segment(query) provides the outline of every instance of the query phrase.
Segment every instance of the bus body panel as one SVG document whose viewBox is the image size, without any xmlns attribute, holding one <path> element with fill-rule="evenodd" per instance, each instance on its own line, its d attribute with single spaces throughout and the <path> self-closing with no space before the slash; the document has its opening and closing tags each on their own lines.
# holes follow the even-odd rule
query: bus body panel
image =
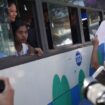
<svg viewBox="0 0 105 105">
<path fill-rule="evenodd" d="M 13 105 L 58 105 L 60 98 L 62 99 L 62 98 L 70 96 L 71 97 L 66 103 L 63 99 L 62 105 L 70 105 L 69 103 L 71 103 L 71 105 L 76 105 L 78 104 L 81 99 L 82 101 L 82 95 L 79 94 L 79 92 L 82 86 L 83 79 L 87 76 L 89 75 L 90 61 L 91 60 L 92 46 L 87 46 L 89 47 L 79 48 L 75 50 L 59 54 L 45 58 L 31 62 L 2 70 L 0 72 L 0 76 L 7 77 L 9 77 L 12 85 L 13 85 L 15 92 L 15 104 Z M 78 93 L 76 93 L 77 87 L 76 89 L 76 85 L 78 88 Z M 77 100 L 76 98 L 77 96 Z"/>
</svg>

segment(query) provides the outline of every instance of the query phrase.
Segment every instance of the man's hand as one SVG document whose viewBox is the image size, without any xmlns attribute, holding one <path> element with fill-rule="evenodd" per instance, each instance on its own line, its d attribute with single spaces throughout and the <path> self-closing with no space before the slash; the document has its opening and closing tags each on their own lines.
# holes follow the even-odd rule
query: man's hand
<svg viewBox="0 0 105 105">
<path fill-rule="evenodd" d="M 0 80 L 3 80 L 5 85 L 5 88 L 3 92 L 1 93 L 0 94 L 0 105 L 14 105 L 14 91 L 10 83 L 8 78 L 1 78 L 0 76 Z"/>
<path fill-rule="evenodd" d="M 98 47 L 99 43 L 99 41 L 97 37 L 95 37 L 92 41 L 92 43 L 94 47 Z"/>
<path fill-rule="evenodd" d="M 35 48 L 35 52 L 38 56 L 42 56 L 43 54 L 43 52 L 41 48 Z"/>
</svg>

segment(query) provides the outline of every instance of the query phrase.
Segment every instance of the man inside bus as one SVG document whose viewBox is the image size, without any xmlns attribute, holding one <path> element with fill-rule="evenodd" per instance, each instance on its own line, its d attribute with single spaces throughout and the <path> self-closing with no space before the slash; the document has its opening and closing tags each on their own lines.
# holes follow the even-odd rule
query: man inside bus
<svg viewBox="0 0 105 105">
<path fill-rule="evenodd" d="M 16 8 L 16 4 L 12 1 L 11 0 L 8 0 L 8 18 L 12 26 L 16 20 L 16 17 L 17 17 L 17 8 Z M 38 55 L 42 55 L 43 54 L 43 52 L 41 48 L 37 47 L 34 48 L 36 52 L 38 53 Z M 30 43 L 31 41 L 30 41 L 32 37 L 30 35 L 28 35 L 27 43 L 29 43 L 31 45 L 31 43 Z M 30 37 L 31 37 L 31 38 Z M 30 39 L 30 40 L 29 40 Z M 33 47 L 33 46 L 32 47 Z"/>
<path fill-rule="evenodd" d="M 4 78 L 0 77 L 0 81 L 3 81 L 5 85 L 5 90 L 4 88 L 3 92 L 0 93 L 0 105 L 14 105 L 14 90 L 11 85 L 8 78 Z M 1 85 L 1 84 L 0 83 L 0 85 Z"/>
</svg>

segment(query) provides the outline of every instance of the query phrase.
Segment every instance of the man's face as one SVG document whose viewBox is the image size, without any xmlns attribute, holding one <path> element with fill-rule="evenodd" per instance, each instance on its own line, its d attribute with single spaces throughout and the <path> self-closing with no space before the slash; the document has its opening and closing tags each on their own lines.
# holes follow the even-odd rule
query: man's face
<svg viewBox="0 0 105 105">
<path fill-rule="evenodd" d="M 16 37 L 18 42 L 22 43 L 26 43 L 27 41 L 28 35 L 28 31 L 26 26 L 20 26 L 18 30 L 16 32 Z"/>
<path fill-rule="evenodd" d="M 10 22 L 14 22 L 16 18 L 17 14 L 16 4 L 15 6 L 15 4 L 11 4 L 10 8 L 9 6 L 8 9 L 8 17 L 10 21 Z"/>
</svg>

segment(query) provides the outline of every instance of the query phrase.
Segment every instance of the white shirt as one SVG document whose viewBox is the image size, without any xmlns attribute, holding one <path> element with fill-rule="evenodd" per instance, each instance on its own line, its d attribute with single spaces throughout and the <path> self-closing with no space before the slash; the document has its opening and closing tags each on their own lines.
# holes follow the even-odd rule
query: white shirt
<svg viewBox="0 0 105 105">
<path fill-rule="evenodd" d="M 22 44 L 22 50 L 19 52 L 16 51 L 15 55 L 18 56 L 26 55 L 28 53 L 28 49 L 29 49 L 27 44 L 23 43 Z"/>
</svg>

